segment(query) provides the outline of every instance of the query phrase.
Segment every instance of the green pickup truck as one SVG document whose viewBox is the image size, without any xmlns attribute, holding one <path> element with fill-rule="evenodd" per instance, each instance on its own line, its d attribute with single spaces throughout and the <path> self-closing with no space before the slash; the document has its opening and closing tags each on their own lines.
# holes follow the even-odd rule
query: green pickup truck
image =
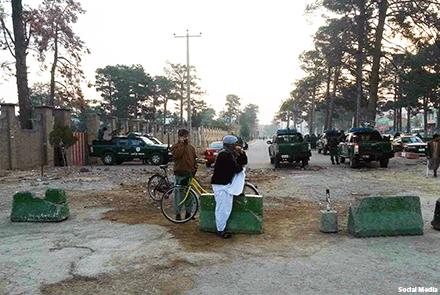
<svg viewBox="0 0 440 295">
<path fill-rule="evenodd" d="M 303 168 L 304 167 L 309 164 L 308 163 L 311 156 L 311 152 L 310 145 L 304 141 L 302 134 L 295 129 L 279 129 L 276 135 L 274 135 L 272 140 L 266 142 L 270 145 L 269 150 L 270 162 L 276 166 L 274 167 L 279 169 L 281 162 L 297 163 L 301 162 Z"/>
<path fill-rule="evenodd" d="M 171 154 L 168 145 L 164 144 L 156 144 L 145 136 L 130 135 L 128 136 L 121 136 L 113 137 L 111 141 L 95 140 L 92 142 L 92 146 L 90 146 L 90 156 L 96 157 L 100 157 L 102 161 L 105 165 L 121 164 L 127 161 L 131 161 L 135 159 L 139 159 L 146 163 L 150 163 L 154 165 L 159 165 L 168 163 L 171 158 Z"/>
<path fill-rule="evenodd" d="M 341 163 L 344 163 L 346 158 L 350 160 L 350 165 L 353 169 L 359 167 L 361 161 L 366 162 L 378 161 L 380 163 L 380 167 L 384 168 L 388 167 L 389 159 L 395 156 L 394 155 L 391 142 L 387 139 L 382 137 L 378 131 L 372 128 L 351 128 L 345 138 L 345 141 L 339 144 L 339 148 L 341 159 Z"/>
</svg>

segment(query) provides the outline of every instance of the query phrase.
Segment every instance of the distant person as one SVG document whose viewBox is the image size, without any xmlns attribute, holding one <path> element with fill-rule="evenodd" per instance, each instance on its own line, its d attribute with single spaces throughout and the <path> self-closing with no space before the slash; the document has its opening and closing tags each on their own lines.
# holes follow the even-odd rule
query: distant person
<svg viewBox="0 0 440 295">
<path fill-rule="evenodd" d="M 395 139 L 400 137 L 400 133 L 398 132 L 396 132 L 394 136 L 394 140 Z"/>
<path fill-rule="evenodd" d="M 189 131 L 185 129 L 179 129 L 178 132 L 178 142 L 171 147 L 171 151 L 174 161 L 174 165 L 175 185 L 189 185 L 190 180 L 195 174 L 197 170 L 197 165 L 196 158 L 197 160 L 196 150 L 194 146 L 189 143 Z M 175 196 L 175 202 L 176 220 L 181 220 L 181 212 L 183 205 L 185 205 L 186 214 L 185 215 L 185 219 L 188 219 L 191 213 L 192 209 L 192 204 L 184 204 L 180 204 L 184 197 L 182 191 L 181 193 L 178 189 Z"/>
<path fill-rule="evenodd" d="M 310 136 L 311 149 L 316 149 L 317 142 L 318 138 L 317 137 L 313 132 Z"/>
<path fill-rule="evenodd" d="M 336 165 L 340 165 L 339 160 L 339 151 L 338 147 L 340 140 L 340 136 L 334 135 L 333 135 L 329 137 L 328 142 L 329 149 L 331 162 L 334 166 L 336 161 Z"/>
<path fill-rule="evenodd" d="M 340 140 L 338 141 L 342 142 L 345 142 L 346 137 L 345 132 L 345 130 L 340 130 L 340 137 L 339 135 Z"/>
<path fill-rule="evenodd" d="M 440 165 L 440 136 L 437 134 L 433 134 L 433 139 L 429 142 L 428 143 L 428 150 L 427 157 L 429 162 L 428 163 L 428 168 L 433 171 L 434 177 L 437 177 L 437 171 Z"/>
<path fill-rule="evenodd" d="M 104 127 L 103 130 L 103 134 L 102 139 L 105 141 L 111 141 L 112 139 L 112 132 L 106 127 Z"/>
<path fill-rule="evenodd" d="M 228 135 L 223 138 L 223 148 L 218 155 L 215 163 L 214 170 L 211 182 L 214 193 L 216 205 L 215 210 L 215 216 L 217 232 L 217 235 L 222 238 L 227 239 L 231 237 L 231 234 L 225 231 L 226 225 L 232 211 L 233 201 L 234 195 L 239 195 L 243 192 L 245 177 L 243 166 L 247 164 L 248 160 L 246 154 L 242 148 L 238 143 L 237 137 L 232 135 Z"/>
<path fill-rule="evenodd" d="M 103 140 L 104 128 L 106 127 L 103 127 L 99 129 L 98 132 L 97 139 L 99 140 Z"/>
</svg>

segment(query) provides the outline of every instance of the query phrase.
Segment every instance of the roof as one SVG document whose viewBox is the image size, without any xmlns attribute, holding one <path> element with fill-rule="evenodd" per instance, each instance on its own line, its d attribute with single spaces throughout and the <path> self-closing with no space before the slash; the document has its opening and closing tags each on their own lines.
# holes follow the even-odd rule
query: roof
<svg viewBox="0 0 440 295">
<path fill-rule="evenodd" d="M 332 130 L 326 130 L 324 133 L 327 135 L 340 135 L 341 132 L 335 129 L 330 129 Z"/>
<path fill-rule="evenodd" d="M 292 129 L 288 128 L 286 129 L 278 129 L 276 134 L 279 135 L 283 135 L 296 134 L 298 133 L 297 129 L 293 128 Z"/>
<path fill-rule="evenodd" d="M 353 133 L 357 132 L 358 133 L 369 132 L 378 131 L 372 128 L 366 127 L 368 128 L 362 127 L 364 128 L 352 128 L 348 131 L 351 133 Z"/>
</svg>

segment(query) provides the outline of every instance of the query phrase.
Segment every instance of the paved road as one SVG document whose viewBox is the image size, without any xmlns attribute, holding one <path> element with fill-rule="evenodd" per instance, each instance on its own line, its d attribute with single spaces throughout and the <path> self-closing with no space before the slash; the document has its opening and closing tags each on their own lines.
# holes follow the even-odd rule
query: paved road
<svg viewBox="0 0 440 295">
<path fill-rule="evenodd" d="M 255 140 L 249 144 L 249 148 L 247 152 L 248 158 L 249 164 L 248 162 L 248 167 L 254 169 L 271 168 L 275 167 L 270 163 L 268 151 L 268 144 L 263 140 Z M 316 165 L 324 167 L 331 166 L 330 157 L 319 154 L 315 151 L 312 151 L 312 156 L 309 165 Z"/>
</svg>

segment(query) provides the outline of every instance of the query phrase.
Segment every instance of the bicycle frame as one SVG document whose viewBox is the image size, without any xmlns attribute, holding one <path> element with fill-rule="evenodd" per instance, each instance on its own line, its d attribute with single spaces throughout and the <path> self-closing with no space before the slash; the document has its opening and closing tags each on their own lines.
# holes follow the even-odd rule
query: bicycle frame
<svg viewBox="0 0 440 295">
<path fill-rule="evenodd" d="M 197 178 L 191 177 L 188 187 L 187 191 L 186 189 L 185 195 L 182 201 L 178 204 L 179 206 L 183 205 L 186 201 L 188 197 L 191 190 L 192 189 L 196 194 L 197 199 L 201 194 L 209 193 L 208 192 L 208 191 L 204 189 L 196 179 Z"/>
</svg>

